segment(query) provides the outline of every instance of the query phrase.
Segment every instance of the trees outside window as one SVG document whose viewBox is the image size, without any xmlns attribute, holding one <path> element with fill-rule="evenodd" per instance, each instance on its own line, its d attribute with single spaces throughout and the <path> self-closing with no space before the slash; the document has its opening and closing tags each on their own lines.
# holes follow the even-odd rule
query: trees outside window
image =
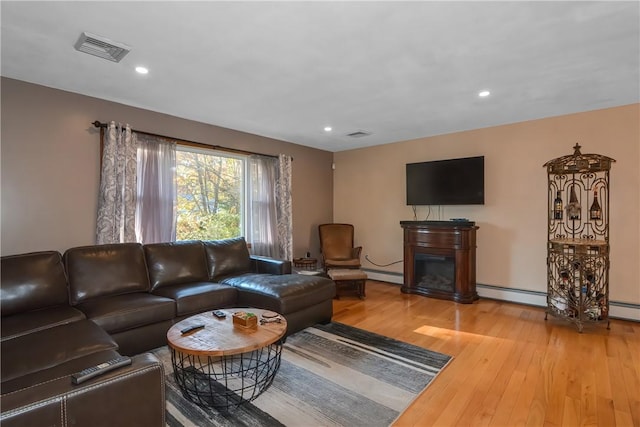
<svg viewBox="0 0 640 427">
<path fill-rule="evenodd" d="M 177 186 L 176 209 L 176 240 L 211 240 L 235 237 L 245 235 L 244 205 L 245 191 L 245 158 L 186 146 L 177 148 L 176 157 L 176 174 Z"/>
</svg>

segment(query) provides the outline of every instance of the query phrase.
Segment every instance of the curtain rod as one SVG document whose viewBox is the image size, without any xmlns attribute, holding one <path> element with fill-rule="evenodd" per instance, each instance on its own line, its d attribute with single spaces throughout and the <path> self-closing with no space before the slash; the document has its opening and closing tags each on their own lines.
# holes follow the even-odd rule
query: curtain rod
<svg viewBox="0 0 640 427">
<path fill-rule="evenodd" d="M 242 154 L 254 155 L 258 155 L 267 157 L 278 158 L 278 155 L 272 155 L 255 152 L 244 150 L 225 147 L 217 145 L 211 145 L 193 141 L 186 140 L 178 138 L 152 133 L 136 130 L 132 129 L 132 133 L 133 132 L 161 138 L 174 140 L 178 141 L 183 145 L 191 146 L 200 148 L 213 149 L 230 152 Z M 102 123 L 97 120 L 91 123 L 97 128 L 105 129 L 109 125 L 106 123 Z"/>
</svg>

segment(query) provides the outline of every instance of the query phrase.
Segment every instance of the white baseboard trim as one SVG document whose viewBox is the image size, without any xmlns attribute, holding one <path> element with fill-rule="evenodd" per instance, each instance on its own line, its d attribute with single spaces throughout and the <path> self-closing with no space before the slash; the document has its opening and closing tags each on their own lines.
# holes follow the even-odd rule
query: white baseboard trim
<svg viewBox="0 0 640 427">
<path fill-rule="evenodd" d="M 363 268 L 362 270 L 366 272 L 369 279 L 402 285 L 404 283 L 403 278 L 403 273 L 397 273 L 381 271 L 368 269 Z"/>
<path fill-rule="evenodd" d="M 542 307 L 546 307 L 546 293 L 501 287 L 491 285 L 477 284 L 476 289 L 480 297 L 518 303 L 522 304 Z"/>
<path fill-rule="evenodd" d="M 517 289 L 491 285 L 477 284 L 476 289 L 480 298 L 485 298 L 542 307 L 546 307 L 546 293 L 542 292 Z M 640 304 L 633 304 L 614 301 L 610 301 L 610 317 L 613 318 L 640 322 Z M 404 283 L 403 274 L 369 269 L 363 269 L 371 280 L 376 280 L 401 285 Z"/>
<path fill-rule="evenodd" d="M 612 318 L 640 322 L 640 305 L 613 301 L 610 301 L 610 317 Z"/>
</svg>

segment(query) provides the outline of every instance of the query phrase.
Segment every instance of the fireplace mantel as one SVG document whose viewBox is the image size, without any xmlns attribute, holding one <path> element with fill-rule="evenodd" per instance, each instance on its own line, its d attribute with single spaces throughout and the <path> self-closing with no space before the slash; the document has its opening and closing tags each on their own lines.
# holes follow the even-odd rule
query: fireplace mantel
<svg viewBox="0 0 640 427">
<path fill-rule="evenodd" d="M 471 303 L 478 299 L 476 288 L 476 231 L 479 227 L 470 221 L 400 221 L 404 234 L 404 283 L 401 289 L 402 293 L 413 293 L 436 298 L 452 300 L 463 303 Z M 442 276 L 447 276 L 446 271 L 451 271 L 450 286 L 447 278 Z M 438 276 L 437 280 L 427 280 L 426 276 Z M 447 263 L 453 263 L 447 267 Z"/>
</svg>

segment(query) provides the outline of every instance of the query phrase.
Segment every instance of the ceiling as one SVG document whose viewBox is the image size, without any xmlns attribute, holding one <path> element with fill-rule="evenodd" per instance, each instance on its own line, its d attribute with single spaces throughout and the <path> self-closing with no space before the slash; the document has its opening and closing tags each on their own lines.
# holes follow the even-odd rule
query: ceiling
<svg viewBox="0 0 640 427">
<path fill-rule="evenodd" d="M 334 152 L 423 137 L 640 102 L 640 2 L 483 2 L 240 2 L 59 2 L 1 2 L 1 74 L 7 77 Z M 84 30 L 131 46 L 131 51 L 119 64 L 75 51 L 73 46 Z M 133 69 L 140 64 L 150 69 L 147 75 L 138 75 Z M 345 136 L 358 130 L 371 135 L 358 138 Z M 491 96 L 479 98 L 478 91 L 491 90 Z"/>
</svg>

